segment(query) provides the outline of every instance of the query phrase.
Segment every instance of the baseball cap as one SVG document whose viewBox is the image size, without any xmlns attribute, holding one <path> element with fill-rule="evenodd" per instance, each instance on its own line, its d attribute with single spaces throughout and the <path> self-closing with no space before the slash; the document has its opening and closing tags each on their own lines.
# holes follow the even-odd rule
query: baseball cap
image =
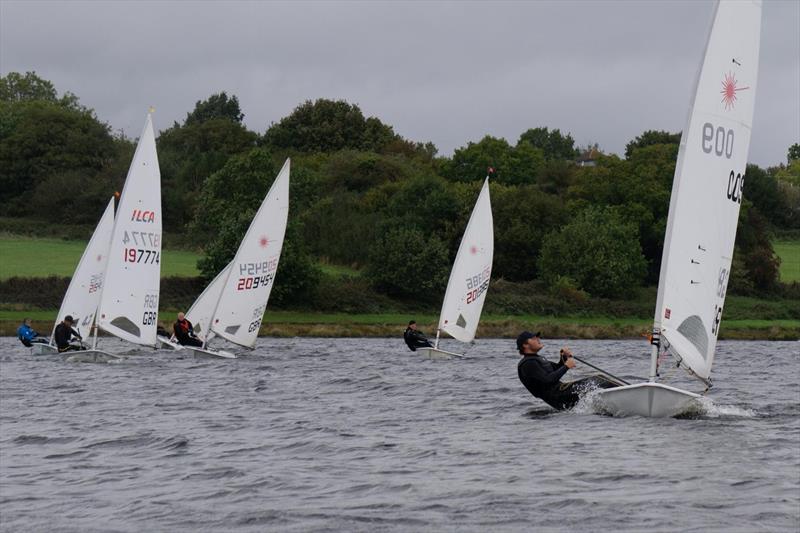
<svg viewBox="0 0 800 533">
<path fill-rule="evenodd" d="M 540 332 L 532 333 L 528 331 L 524 331 L 517 336 L 516 343 L 518 351 L 520 351 L 527 340 L 534 337 L 541 337 Z"/>
</svg>

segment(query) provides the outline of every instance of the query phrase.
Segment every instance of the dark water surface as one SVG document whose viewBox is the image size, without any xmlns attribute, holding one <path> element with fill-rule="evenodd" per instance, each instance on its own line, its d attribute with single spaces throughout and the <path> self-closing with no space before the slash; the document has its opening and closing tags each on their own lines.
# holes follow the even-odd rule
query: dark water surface
<svg viewBox="0 0 800 533">
<path fill-rule="evenodd" d="M 390 530 L 499 531 L 799 531 L 800 520 L 800 342 L 721 342 L 707 414 L 693 419 L 613 418 L 594 414 L 589 401 L 570 412 L 557 413 L 528 394 L 518 381 L 512 341 L 480 340 L 466 360 L 426 361 L 405 350 L 400 339 L 261 339 L 254 353 L 237 360 L 200 361 L 174 353 L 134 350 L 124 363 L 114 365 L 68 364 L 51 357 L 33 357 L 13 339 L 0 339 L 0 528 L 4 531 L 374 531 Z M 568 341 L 577 355 L 622 376 L 646 375 L 649 349 L 644 341 Z M 546 340 L 545 354 L 552 358 L 561 342 Z M 130 349 L 122 343 L 108 341 L 107 348 Z M 682 377 L 673 384 L 697 386 Z"/>
</svg>

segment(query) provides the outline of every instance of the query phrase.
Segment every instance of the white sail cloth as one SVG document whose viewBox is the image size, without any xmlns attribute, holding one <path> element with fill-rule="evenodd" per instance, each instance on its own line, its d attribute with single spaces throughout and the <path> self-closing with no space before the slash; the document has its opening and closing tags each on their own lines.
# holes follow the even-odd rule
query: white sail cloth
<svg viewBox="0 0 800 533">
<path fill-rule="evenodd" d="M 287 159 L 256 214 L 231 263 L 214 310 L 210 328 L 213 333 L 240 346 L 252 348 L 255 344 L 277 270 L 288 220 L 289 197 L 290 161 Z"/>
<path fill-rule="evenodd" d="M 160 271 L 162 231 L 161 182 L 151 115 L 148 113 L 126 180 L 119 203 L 110 245 L 110 254 L 98 314 L 98 324 L 100 328 L 124 340 L 138 344 L 155 346 L 157 341 L 157 319 L 160 284 Z"/>
<path fill-rule="evenodd" d="M 198 297 L 186 313 L 185 318 L 191 322 L 195 333 L 207 341 L 210 330 L 210 324 L 216 307 L 226 282 L 231 268 L 230 262 L 211 282 Z"/>
<path fill-rule="evenodd" d="M 492 216 L 488 177 L 484 183 L 468 223 L 452 268 L 440 316 L 438 329 L 447 333 L 461 342 L 470 342 L 474 339 L 487 293 L 491 275 L 494 245 Z"/>
<path fill-rule="evenodd" d="M 705 52 L 696 81 L 696 92 L 682 136 L 673 184 L 662 262 L 654 326 L 671 350 L 699 377 L 707 379 L 711 370 L 730 271 L 750 140 L 758 70 L 761 15 L 761 0 L 723 1 L 717 5 Z"/>
<path fill-rule="evenodd" d="M 114 222 L 114 199 L 111 198 L 77 266 L 64 297 L 51 335 L 55 333 L 55 326 L 61 322 L 68 315 L 72 316 L 74 321 L 74 327 L 84 336 L 90 332 L 99 305 L 108 259 L 110 243 Z"/>
</svg>

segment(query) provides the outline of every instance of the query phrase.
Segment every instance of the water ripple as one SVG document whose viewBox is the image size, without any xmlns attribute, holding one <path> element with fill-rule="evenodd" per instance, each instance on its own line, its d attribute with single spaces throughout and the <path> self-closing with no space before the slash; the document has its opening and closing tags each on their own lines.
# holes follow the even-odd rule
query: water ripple
<svg viewBox="0 0 800 533">
<path fill-rule="evenodd" d="M 14 339 L 0 339 L 0 530 L 5 531 L 445 531 L 598 531 L 612 527 L 624 531 L 798 531 L 800 525 L 800 363 L 794 343 L 721 342 L 714 386 L 702 410 L 687 418 L 659 420 L 597 416 L 588 400 L 570 412 L 557 412 L 529 395 L 517 380 L 515 357 L 507 340 L 480 340 L 464 360 L 426 361 L 407 351 L 399 340 L 261 339 L 256 350 L 234 361 L 195 360 L 185 354 L 138 349 L 108 340 L 109 349 L 127 349 L 127 357 L 120 365 L 74 365 L 53 358 L 28 356 Z M 633 376 L 647 372 L 648 346 L 640 341 L 568 341 L 574 352 L 620 376 Z M 674 372 L 674 386 L 698 388 L 691 379 Z M 752 359 L 767 358 L 780 373 L 752 365 Z M 551 357 L 562 340 L 544 349 Z"/>
</svg>

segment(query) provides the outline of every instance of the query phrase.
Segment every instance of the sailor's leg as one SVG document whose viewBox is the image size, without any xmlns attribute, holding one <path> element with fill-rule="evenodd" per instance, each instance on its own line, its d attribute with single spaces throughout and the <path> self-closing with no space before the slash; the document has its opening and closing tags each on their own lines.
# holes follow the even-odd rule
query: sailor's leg
<svg viewBox="0 0 800 533">
<path fill-rule="evenodd" d="M 570 382 L 562 383 L 544 399 L 550 405 L 558 409 L 569 409 L 575 406 L 579 402 L 580 397 L 593 390 L 600 388 L 613 388 L 619 386 L 615 383 L 602 375 L 595 375 Z"/>
<path fill-rule="evenodd" d="M 577 381 L 576 383 L 580 383 L 582 388 L 586 391 L 600 388 L 605 389 L 618 387 L 620 385 L 602 374 L 598 374 Z"/>
<path fill-rule="evenodd" d="M 580 399 L 580 397 L 577 390 L 572 388 L 570 383 L 564 383 L 542 397 L 544 401 L 556 409 L 561 410 L 570 409 L 576 405 Z"/>
</svg>

